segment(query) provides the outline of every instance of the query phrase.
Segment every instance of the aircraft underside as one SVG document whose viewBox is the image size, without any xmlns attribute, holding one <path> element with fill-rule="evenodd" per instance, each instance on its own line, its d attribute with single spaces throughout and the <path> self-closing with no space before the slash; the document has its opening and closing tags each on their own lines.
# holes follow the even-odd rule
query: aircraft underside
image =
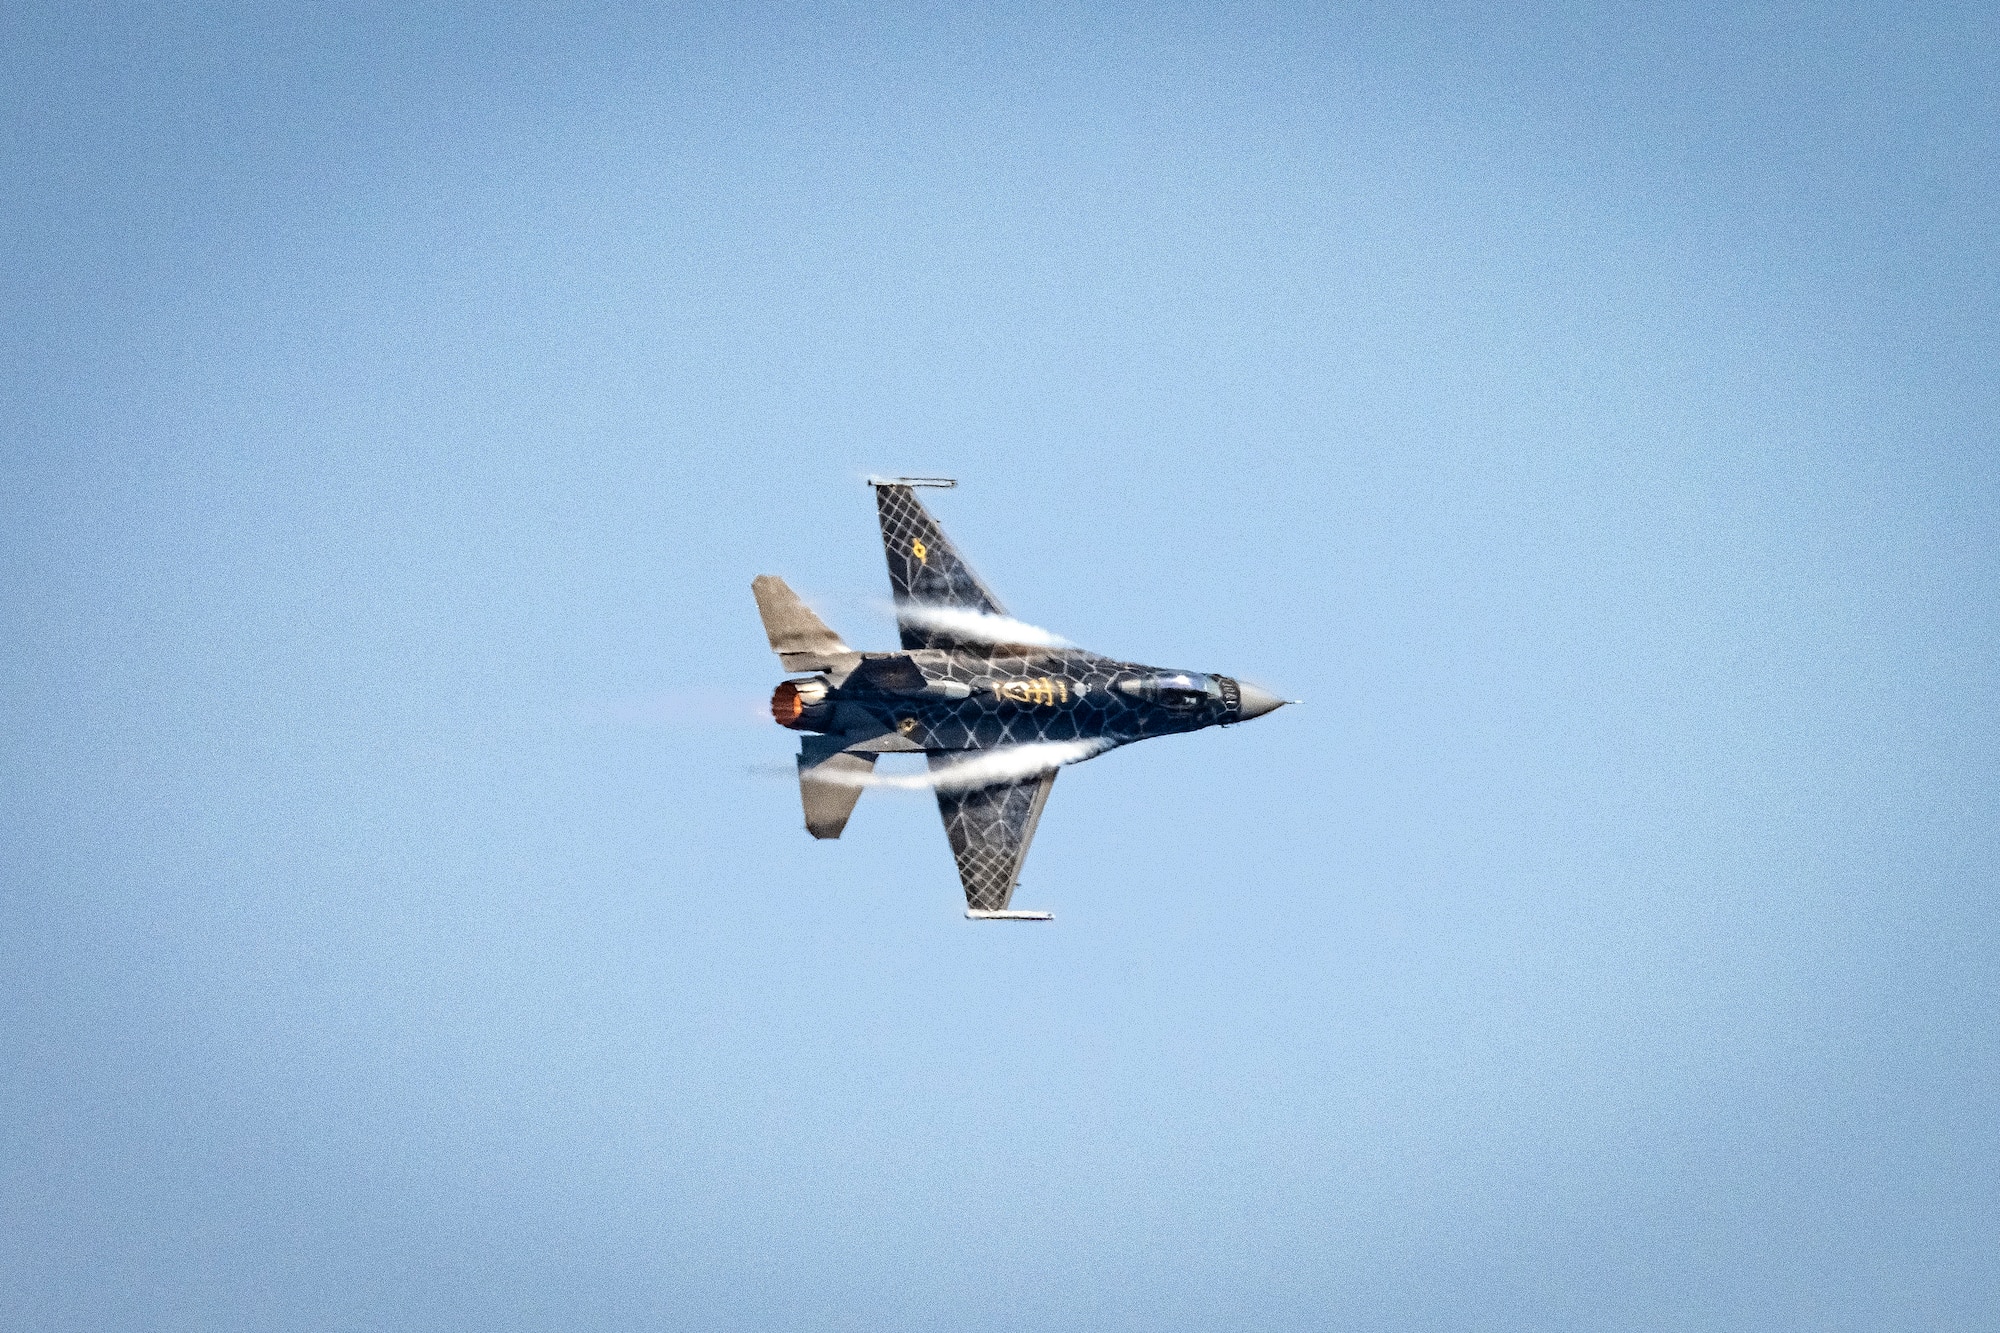
<svg viewBox="0 0 2000 1333">
<path fill-rule="evenodd" d="M 868 654 L 851 650 L 777 576 L 761 576 L 752 583 L 771 646 L 793 678 L 779 684 L 772 698 L 773 718 L 804 735 L 798 764 L 807 828 L 817 838 L 839 838 L 882 753 L 924 753 L 972 919 L 1048 919 L 1048 914 L 1009 910 L 1022 864 L 1059 767 L 1134 741 L 1238 722 L 1272 711 L 1285 701 L 1230 677 L 1149 667 L 1036 640 L 1044 634 L 1013 620 L 956 551 L 911 488 L 949 482 L 873 479 L 904 651 Z"/>
</svg>

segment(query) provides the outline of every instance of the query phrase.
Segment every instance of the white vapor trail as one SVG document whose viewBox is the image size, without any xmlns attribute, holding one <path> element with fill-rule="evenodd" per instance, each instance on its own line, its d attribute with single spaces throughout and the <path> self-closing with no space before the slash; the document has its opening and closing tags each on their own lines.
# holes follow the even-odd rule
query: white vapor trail
<svg viewBox="0 0 2000 1333">
<path fill-rule="evenodd" d="M 1039 775 L 1065 765 L 1085 760 L 1111 747 L 1110 741 L 1099 738 L 1065 742 L 1040 742 L 976 752 L 922 774 L 823 773 L 825 779 L 868 788 L 960 791 L 1017 781 Z"/>
<path fill-rule="evenodd" d="M 928 630 L 942 631 L 961 641 L 997 644 L 1017 644 L 1064 649 L 1075 645 L 1045 629 L 1007 616 L 993 615 L 966 608 L 936 606 L 913 602 L 897 604 L 896 613 L 899 622 Z"/>
</svg>

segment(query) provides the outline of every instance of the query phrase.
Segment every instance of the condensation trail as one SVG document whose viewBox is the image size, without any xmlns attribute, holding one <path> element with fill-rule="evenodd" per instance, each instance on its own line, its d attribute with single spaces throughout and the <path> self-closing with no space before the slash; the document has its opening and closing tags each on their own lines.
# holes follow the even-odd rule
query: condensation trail
<svg viewBox="0 0 2000 1333">
<path fill-rule="evenodd" d="M 965 790 L 1022 780 L 1092 757 L 1112 747 L 1112 742 L 1098 737 L 1079 741 L 1033 743 L 984 751 L 968 752 L 968 756 L 922 774 L 825 774 L 823 779 L 874 789 L 911 790 Z"/>
<path fill-rule="evenodd" d="M 958 641 L 997 644 L 1017 644 L 1055 648 L 1074 647 L 1069 641 L 1047 630 L 1007 616 L 993 615 L 965 608 L 937 606 L 914 602 L 902 602 L 895 607 L 899 623 L 948 634 Z"/>
</svg>

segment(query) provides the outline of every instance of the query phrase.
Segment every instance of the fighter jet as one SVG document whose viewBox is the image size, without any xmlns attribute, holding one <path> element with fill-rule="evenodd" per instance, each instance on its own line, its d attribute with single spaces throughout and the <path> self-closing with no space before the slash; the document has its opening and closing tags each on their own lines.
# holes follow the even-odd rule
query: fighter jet
<svg viewBox="0 0 2000 1333">
<path fill-rule="evenodd" d="M 882 753 L 923 754 L 964 889 L 968 920 L 1050 920 L 1049 912 L 1010 910 L 1020 871 L 1059 766 L 1138 740 L 1233 724 L 1270 713 L 1289 701 L 1227 676 L 1158 668 L 1112 659 L 1068 645 L 1014 619 L 962 557 L 915 494 L 915 487 L 956 485 L 950 478 L 872 478 L 897 615 L 902 652 L 858 652 L 848 646 L 776 575 L 759 575 L 751 585 L 770 644 L 788 674 L 771 695 L 771 712 L 777 724 L 806 733 L 797 760 L 806 827 L 815 839 L 839 838 Z"/>
</svg>

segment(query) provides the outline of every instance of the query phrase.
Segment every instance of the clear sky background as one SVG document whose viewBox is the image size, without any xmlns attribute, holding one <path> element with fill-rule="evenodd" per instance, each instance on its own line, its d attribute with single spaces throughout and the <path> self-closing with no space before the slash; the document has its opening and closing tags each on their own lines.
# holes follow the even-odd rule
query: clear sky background
<svg viewBox="0 0 2000 1333">
<path fill-rule="evenodd" d="M 0 506 L 0 1324 L 12 1329 L 1969 1330 L 2000 1327 L 2000 76 L 1993 6 L 1311 7 L 219 7 L 121 5 L 0 11 Z M 1014 613 L 1107 653 L 1250 678 L 1310 702 L 1240 728 L 1134 746 L 1063 773 L 1015 901 L 1058 914 L 1054 927 L 972 926 L 930 798 L 871 792 L 840 843 L 805 836 L 749 580 L 781 573 L 857 645 L 894 643 L 867 472 L 954 474 L 934 511 Z"/>
</svg>

